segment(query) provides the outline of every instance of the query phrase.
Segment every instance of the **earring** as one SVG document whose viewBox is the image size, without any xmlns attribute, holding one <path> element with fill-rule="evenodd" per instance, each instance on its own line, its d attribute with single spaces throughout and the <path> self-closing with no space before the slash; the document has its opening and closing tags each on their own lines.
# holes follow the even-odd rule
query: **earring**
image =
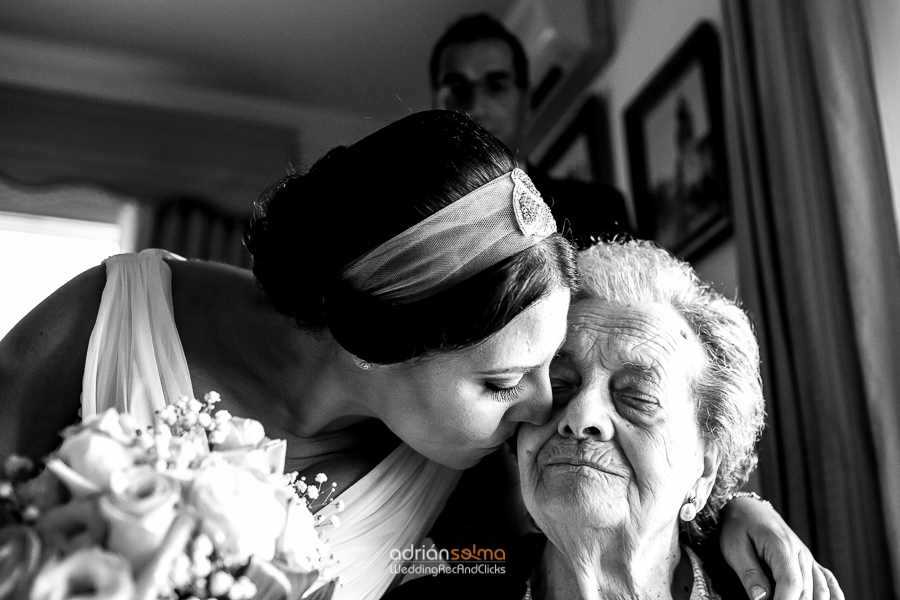
<svg viewBox="0 0 900 600">
<path fill-rule="evenodd" d="M 358 361 L 357 365 L 361 370 L 366 371 L 370 370 L 372 368 L 372 364 L 371 363 L 366 361 L 362 360 Z"/>
<path fill-rule="evenodd" d="M 696 517 L 697 511 L 696 507 L 694 503 L 696 499 L 695 497 L 691 497 L 682 506 L 679 514 L 681 519 L 686 522 L 692 521 Z"/>
</svg>

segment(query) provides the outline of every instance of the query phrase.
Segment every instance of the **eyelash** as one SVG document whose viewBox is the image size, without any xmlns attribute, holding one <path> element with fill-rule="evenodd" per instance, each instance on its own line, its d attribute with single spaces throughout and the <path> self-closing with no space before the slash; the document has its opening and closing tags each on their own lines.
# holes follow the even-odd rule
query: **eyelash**
<svg viewBox="0 0 900 600">
<path fill-rule="evenodd" d="M 487 384 L 487 387 L 491 395 L 496 401 L 506 403 L 511 403 L 517 400 L 523 390 L 522 380 L 514 386 L 505 388 L 492 384 Z"/>
</svg>

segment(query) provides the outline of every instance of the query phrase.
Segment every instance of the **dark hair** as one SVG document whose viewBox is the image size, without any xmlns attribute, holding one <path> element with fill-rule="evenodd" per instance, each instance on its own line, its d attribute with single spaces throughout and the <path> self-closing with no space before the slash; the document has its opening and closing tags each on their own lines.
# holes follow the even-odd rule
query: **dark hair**
<svg viewBox="0 0 900 600">
<path fill-rule="evenodd" d="M 559 233 L 425 300 L 403 304 L 377 299 L 352 289 L 340 276 L 347 263 L 479 187 L 511 171 L 516 166 L 507 148 L 468 117 L 449 111 L 419 112 L 389 125 L 349 147 L 333 148 L 304 175 L 292 175 L 280 181 L 259 199 L 253 224 L 245 233 L 244 242 L 253 257 L 253 270 L 259 286 L 270 296 L 276 310 L 294 319 L 302 329 L 327 329 L 340 345 L 361 359 L 380 364 L 402 362 L 431 352 L 471 347 L 501 329 L 517 315 L 558 287 L 577 289 L 574 249 Z"/>
<path fill-rule="evenodd" d="M 450 27 L 437 42 L 433 49 L 430 61 L 430 78 L 432 89 L 437 89 L 441 55 L 447 47 L 453 44 L 466 44 L 489 39 L 496 39 L 504 42 L 509 46 L 512 53 L 515 84 L 519 89 L 527 90 L 529 86 L 529 78 L 527 57 L 521 43 L 516 36 L 495 19 L 486 13 L 480 13 L 462 18 Z"/>
</svg>

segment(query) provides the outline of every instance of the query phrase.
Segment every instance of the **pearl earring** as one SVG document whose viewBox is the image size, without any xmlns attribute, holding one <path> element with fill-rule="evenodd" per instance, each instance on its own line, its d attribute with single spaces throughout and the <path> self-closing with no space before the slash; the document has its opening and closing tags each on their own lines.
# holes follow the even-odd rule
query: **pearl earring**
<svg viewBox="0 0 900 600">
<path fill-rule="evenodd" d="M 692 497 L 686 501 L 681 508 L 680 513 L 680 517 L 683 521 L 687 522 L 691 521 L 695 518 L 697 513 L 697 509 L 694 503 L 696 499 L 695 497 Z"/>
<path fill-rule="evenodd" d="M 358 361 L 357 365 L 361 370 L 366 371 L 370 370 L 372 368 L 372 364 L 370 362 L 359 360 L 361 361 Z"/>
</svg>

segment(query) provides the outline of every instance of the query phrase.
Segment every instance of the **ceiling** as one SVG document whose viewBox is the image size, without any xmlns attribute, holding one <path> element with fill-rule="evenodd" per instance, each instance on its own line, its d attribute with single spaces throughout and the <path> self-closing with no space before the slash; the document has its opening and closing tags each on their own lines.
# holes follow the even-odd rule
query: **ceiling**
<svg viewBox="0 0 900 600">
<path fill-rule="evenodd" d="M 31 56 L 39 48 L 56 63 L 59 78 L 76 71 L 89 72 L 96 82 L 98 72 L 104 72 L 111 84 L 117 73 L 133 78 L 138 71 L 146 77 L 210 92 L 376 119 L 392 119 L 429 106 L 427 65 L 431 47 L 441 32 L 461 15 L 484 10 L 501 19 L 508 13 L 515 0 L 78 0 L 3 0 L 0 10 L 0 39 L 8 57 Z M 26 54 L 9 50 L 30 47 Z"/>
</svg>

